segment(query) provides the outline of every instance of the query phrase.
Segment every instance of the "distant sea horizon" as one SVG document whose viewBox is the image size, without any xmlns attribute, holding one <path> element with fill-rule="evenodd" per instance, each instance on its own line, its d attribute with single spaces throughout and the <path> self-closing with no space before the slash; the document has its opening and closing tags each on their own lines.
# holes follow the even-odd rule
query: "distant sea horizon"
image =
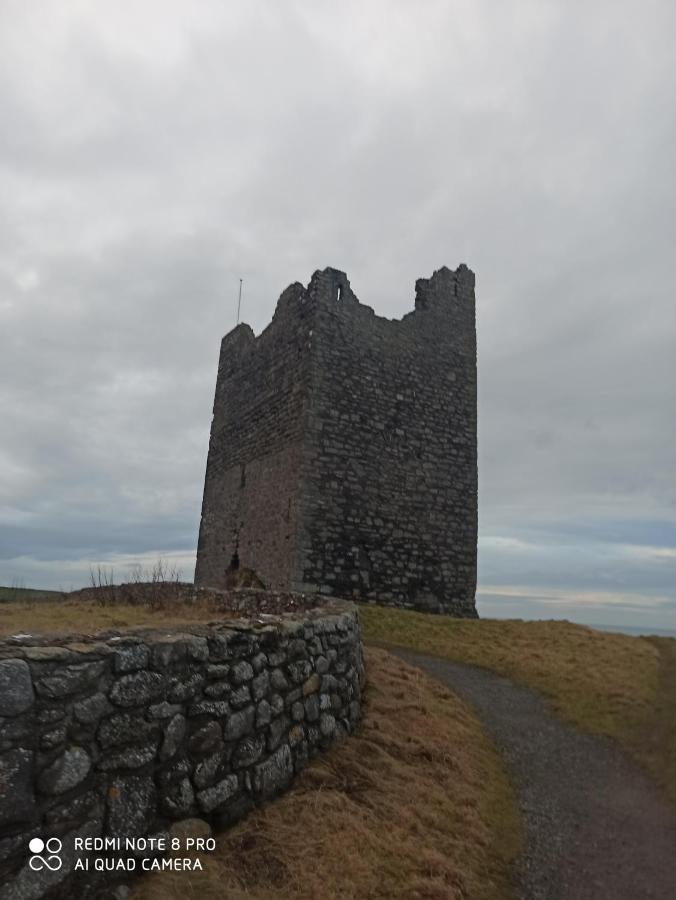
<svg viewBox="0 0 676 900">
<path fill-rule="evenodd" d="M 584 609 L 584 604 L 550 603 L 542 602 L 537 598 L 503 594 L 486 594 L 477 589 L 477 611 L 480 618 L 499 620 L 503 619 L 527 621 L 565 621 L 597 630 L 634 636 L 650 636 L 676 638 L 676 624 L 671 607 L 662 616 L 652 609 L 647 610 L 645 617 L 630 613 L 627 617 L 633 619 L 633 623 L 593 621 L 598 614 L 599 619 L 614 619 L 613 612 L 607 608 L 611 604 L 605 604 L 606 608 Z M 620 619 L 625 611 L 620 608 L 617 612 Z"/>
<path fill-rule="evenodd" d="M 514 610 L 507 614 L 495 607 L 487 609 L 485 602 L 479 610 L 480 618 L 499 620 L 517 620 L 530 622 L 539 621 L 565 621 L 591 628 L 595 630 L 616 633 L 621 633 L 633 636 L 650 636 L 676 638 L 676 628 L 662 627 L 656 627 L 650 624 L 640 625 L 616 624 L 584 621 L 573 616 L 569 615 L 550 616 L 541 614 L 541 609 L 532 611 L 531 616 L 524 609 Z"/>
<path fill-rule="evenodd" d="M 583 623 L 596 630 L 602 631 L 623 633 L 635 636 L 646 636 L 667 637 L 676 638 L 676 629 L 654 628 L 647 626 L 609 625 L 605 625 L 594 623 Z"/>
</svg>

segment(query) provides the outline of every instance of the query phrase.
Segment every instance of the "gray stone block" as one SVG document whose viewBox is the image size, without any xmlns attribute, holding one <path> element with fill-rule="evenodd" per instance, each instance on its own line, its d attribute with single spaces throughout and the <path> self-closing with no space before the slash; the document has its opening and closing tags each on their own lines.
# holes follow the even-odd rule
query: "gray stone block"
<svg viewBox="0 0 676 900">
<path fill-rule="evenodd" d="M 254 677 L 251 684 L 251 693 L 254 700 L 259 700 L 268 695 L 270 688 L 270 676 L 267 671 L 263 671 Z"/>
<path fill-rule="evenodd" d="M 113 780 L 107 793 L 108 803 L 107 831 L 111 836 L 128 837 L 146 835 L 153 818 L 156 801 L 156 790 L 151 775 L 131 775 Z"/>
<path fill-rule="evenodd" d="M 105 719 L 100 723 L 97 734 L 98 743 L 105 750 L 111 747 L 129 743 L 136 743 L 146 741 L 159 733 L 159 724 L 154 721 L 148 721 L 144 718 L 143 713 L 117 713 Z"/>
<path fill-rule="evenodd" d="M 85 724 L 91 724 L 97 722 L 101 717 L 109 712 L 112 708 L 105 695 L 100 692 L 78 702 L 73 705 L 73 713 L 78 722 Z"/>
<path fill-rule="evenodd" d="M 101 757 L 97 763 L 97 768 L 101 771 L 109 771 L 140 768 L 153 760 L 157 752 L 157 740 L 151 743 L 135 746 L 131 746 L 105 756 Z"/>
<path fill-rule="evenodd" d="M 228 698 L 229 703 L 233 708 L 238 709 L 250 703 L 252 698 L 251 690 L 249 684 L 244 684 L 232 690 Z"/>
<path fill-rule="evenodd" d="M 216 752 L 222 749 L 223 743 L 223 731 L 219 722 L 215 721 L 210 721 L 194 733 L 190 738 L 188 742 L 188 746 L 190 754 L 195 757 L 205 756 Z"/>
<path fill-rule="evenodd" d="M 35 813 L 35 797 L 33 785 L 33 753 L 25 749 L 14 749 L 0 754 L 0 827 L 11 824 L 31 821 Z"/>
<path fill-rule="evenodd" d="M 95 688 L 99 679 L 105 670 L 105 661 L 100 661 L 75 665 L 69 665 L 53 670 L 51 674 L 43 676 L 35 684 L 36 691 L 42 696 L 50 698 L 59 698 L 90 689 Z"/>
<path fill-rule="evenodd" d="M 255 725 L 257 729 L 263 728 L 271 722 L 272 716 L 272 712 L 270 704 L 267 700 L 261 700 L 256 707 L 256 714 Z"/>
<path fill-rule="evenodd" d="M 204 813 L 211 813 L 216 811 L 235 795 L 238 790 L 238 778 L 234 775 L 230 775 L 217 784 L 198 793 L 197 798 L 200 807 Z"/>
<path fill-rule="evenodd" d="M 322 713 L 319 722 L 319 729 L 321 734 L 325 737 L 331 737 L 335 731 L 336 727 L 336 721 L 333 715 L 326 713 Z"/>
<path fill-rule="evenodd" d="M 226 741 L 236 740 L 249 734 L 253 729 L 255 717 L 255 706 L 250 706 L 242 710 L 231 714 L 226 721 L 224 731 L 224 737 Z"/>
<path fill-rule="evenodd" d="M 126 706 L 133 706 L 157 700 L 164 692 L 166 684 L 165 677 L 159 673 L 147 671 L 140 672 L 123 676 L 115 682 L 110 692 L 110 698 L 115 705 Z"/>
<path fill-rule="evenodd" d="M 162 793 L 160 799 L 160 808 L 169 816 L 176 819 L 183 818 L 188 815 L 194 803 L 195 799 L 193 788 L 188 778 L 183 778 L 180 782 L 165 789 Z"/>
<path fill-rule="evenodd" d="M 253 786 L 254 792 L 262 798 L 270 798 L 288 786 L 293 776 L 293 766 L 291 750 L 288 744 L 284 744 L 267 759 L 254 768 Z"/>
<path fill-rule="evenodd" d="M 37 782 L 38 788 L 41 792 L 52 795 L 64 793 L 76 786 L 86 778 L 91 768 L 91 759 L 89 755 L 83 748 L 75 747 L 67 750 L 50 765 L 41 772 Z"/>
<path fill-rule="evenodd" d="M 218 752 L 201 761 L 196 765 L 193 777 L 193 781 L 196 787 L 202 789 L 212 784 L 216 778 L 216 774 L 219 768 L 225 761 L 222 753 Z"/>
<path fill-rule="evenodd" d="M 236 746 L 232 756 L 232 766 L 237 769 L 249 766 L 260 759 L 265 749 L 266 740 L 264 734 L 258 734 L 243 739 Z"/>
<path fill-rule="evenodd" d="M 32 706 L 34 701 L 34 693 L 30 670 L 28 664 L 21 659 L 0 660 L 0 716 L 15 716 L 24 712 Z"/>
<path fill-rule="evenodd" d="M 186 701 L 196 696 L 202 687 L 205 681 L 205 676 L 198 672 L 190 674 L 187 678 L 173 679 L 168 690 L 167 698 L 173 703 Z"/>
<path fill-rule="evenodd" d="M 147 667 L 150 657 L 150 651 L 148 647 L 140 643 L 136 643 L 123 646 L 115 652 L 113 665 L 116 673 L 127 673 Z"/>
<path fill-rule="evenodd" d="M 230 677 L 233 684 L 238 685 L 251 681 L 254 676 L 254 671 L 252 665 L 246 661 L 240 661 L 232 666 L 230 672 Z"/>
<path fill-rule="evenodd" d="M 174 716 L 166 727 L 160 751 L 160 760 L 165 761 L 174 756 L 178 751 L 182 743 L 186 733 L 186 718 L 180 713 Z"/>
</svg>

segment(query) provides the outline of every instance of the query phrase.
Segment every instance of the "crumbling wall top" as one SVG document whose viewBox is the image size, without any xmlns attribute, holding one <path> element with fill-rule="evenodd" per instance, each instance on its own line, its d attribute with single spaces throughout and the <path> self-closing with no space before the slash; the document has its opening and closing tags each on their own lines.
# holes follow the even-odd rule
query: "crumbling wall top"
<svg viewBox="0 0 676 900">
<path fill-rule="evenodd" d="M 371 307 L 361 302 L 353 290 L 346 272 L 334 267 L 314 271 L 306 289 L 299 281 L 291 284 L 280 294 L 271 323 L 257 337 L 249 325 L 240 323 L 225 336 L 222 341 L 221 360 L 237 358 L 257 347 L 259 341 L 273 339 L 277 333 L 289 328 L 295 329 L 298 324 L 310 319 L 317 308 L 330 308 L 332 304 L 339 304 L 341 309 L 365 320 L 369 328 L 376 325 L 392 329 L 403 327 L 407 330 L 419 319 L 419 313 L 435 312 L 458 317 L 464 321 L 468 314 L 474 322 L 474 296 L 475 274 L 462 262 L 455 271 L 443 265 L 428 278 L 420 278 L 416 280 L 414 309 L 398 319 L 377 315 Z"/>
</svg>

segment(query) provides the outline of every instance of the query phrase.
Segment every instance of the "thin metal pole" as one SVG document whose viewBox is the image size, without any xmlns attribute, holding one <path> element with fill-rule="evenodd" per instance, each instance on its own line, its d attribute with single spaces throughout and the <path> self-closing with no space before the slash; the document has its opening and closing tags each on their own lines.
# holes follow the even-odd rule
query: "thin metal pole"
<svg viewBox="0 0 676 900">
<path fill-rule="evenodd" d="M 241 301 L 242 293 L 242 286 L 243 280 L 241 277 L 239 280 L 239 294 L 238 298 L 237 317 L 237 324 L 239 324 L 240 316 Z"/>
</svg>

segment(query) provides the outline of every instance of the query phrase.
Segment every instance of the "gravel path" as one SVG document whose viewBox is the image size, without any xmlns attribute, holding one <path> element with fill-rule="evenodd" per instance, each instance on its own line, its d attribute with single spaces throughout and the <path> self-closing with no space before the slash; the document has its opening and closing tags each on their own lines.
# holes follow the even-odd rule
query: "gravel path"
<svg viewBox="0 0 676 900">
<path fill-rule="evenodd" d="M 505 758 L 520 803 L 525 831 L 525 851 L 518 864 L 518 896 L 524 900 L 676 900 L 676 814 L 651 783 L 611 740 L 582 734 L 551 716 L 538 695 L 497 675 L 480 669 L 389 647 L 390 651 L 436 678 L 472 705 Z"/>
</svg>

